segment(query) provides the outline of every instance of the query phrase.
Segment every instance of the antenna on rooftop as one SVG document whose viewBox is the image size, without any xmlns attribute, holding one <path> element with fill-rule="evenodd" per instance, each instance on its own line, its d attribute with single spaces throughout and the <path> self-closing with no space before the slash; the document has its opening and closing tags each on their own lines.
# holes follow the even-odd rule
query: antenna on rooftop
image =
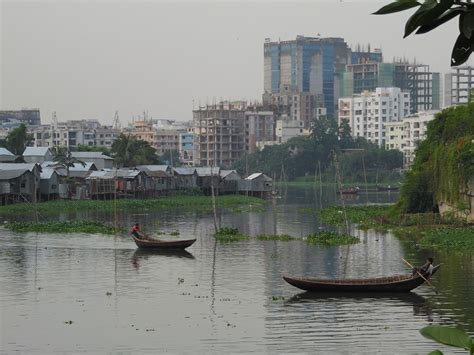
<svg viewBox="0 0 474 355">
<path fill-rule="evenodd" d="M 58 124 L 57 115 L 56 116 L 56 111 L 53 111 L 52 116 L 52 123 L 54 128 L 57 128 Z"/>
</svg>

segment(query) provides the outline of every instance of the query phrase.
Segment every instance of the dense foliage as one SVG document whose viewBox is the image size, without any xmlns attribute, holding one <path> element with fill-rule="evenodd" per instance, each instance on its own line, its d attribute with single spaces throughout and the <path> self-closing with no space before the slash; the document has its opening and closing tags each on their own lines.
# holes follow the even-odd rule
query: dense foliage
<svg viewBox="0 0 474 355">
<path fill-rule="evenodd" d="M 426 212 L 437 210 L 439 201 L 445 201 L 458 208 L 463 209 L 464 200 L 461 196 L 466 191 L 468 180 L 474 176 L 474 103 L 446 109 L 437 115 L 435 119 L 428 124 L 426 139 L 421 142 L 417 148 L 415 160 L 410 171 L 406 176 L 401 191 L 401 196 L 398 206 L 401 212 Z"/>
<path fill-rule="evenodd" d="M 471 0 L 424 0 L 423 2 L 419 0 L 396 0 L 378 10 L 375 14 L 387 14 L 406 10 L 417 7 L 417 11 L 409 18 L 405 26 L 405 31 L 404 38 L 416 31 L 416 35 L 426 33 L 451 20 L 459 16 L 459 34 L 454 46 L 451 57 L 451 66 L 458 66 L 466 62 L 470 56 L 474 48 L 474 5 Z"/>
<path fill-rule="evenodd" d="M 364 177 L 370 175 L 374 180 L 379 171 L 388 171 L 402 167 L 403 161 L 402 153 L 394 150 L 390 151 L 381 149 L 361 138 L 354 140 L 350 134 L 350 128 L 346 123 L 338 127 L 334 118 L 322 117 L 313 122 L 310 137 L 296 137 L 283 144 L 266 147 L 262 150 L 245 156 L 235 164 L 234 168 L 244 175 L 251 172 L 260 171 L 265 173 L 271 177 L 276 176 L 291 180 L 297 177 L 319 174 L 319 163 L 322 173 L 328 173 L 332 175 L 332 182 L 334 182 L 334 158 L 336 154 L 340 162 L 340 171 L 345 181 L 364 181 Z"/>
<path fill-rule="evenodd" d="M 33 140 L 33 136 L 27 133 L 27 129 L 25 125 L 21 124 L 20 126 L 14 129 L 9 132 L 5 139 L 0 139 L 0 147 L 3 147 L 7 149 L 15 155 L 22 155 L 25 149 Z"/>
<path fill-rule="evenodd" d="M 126 135 L 122 133 L 112 144 L 111 153 L 117 167 L 132 167 L 138 165 L 157 164 L 159 161 L 156 151 L 148 142 L 136 138 L 130 135 Z"/>
<path fill-rule="evenodd" d="M 77 147 L 77 151 L 82 152 L 101 152 L 109 156 L 111 155 L 110 149 L 109 149 L 106 147 L 101 146 L 93 145 L 92 146 L 83 144 L 79 144 Z"/>
<path fill-rule="evenodd" d="M 19 222 L 7 224 L 5 227 L 15 232 L 27 232 L 50 233 L 79 233 L 102 234 L 115 234 L 123 231 L 123 228 L 116 228 L 108 224 L 96 221 L 89 221 L 78 220 L 74 221 L 58 221 L 36 222 Z"/>
</svg>

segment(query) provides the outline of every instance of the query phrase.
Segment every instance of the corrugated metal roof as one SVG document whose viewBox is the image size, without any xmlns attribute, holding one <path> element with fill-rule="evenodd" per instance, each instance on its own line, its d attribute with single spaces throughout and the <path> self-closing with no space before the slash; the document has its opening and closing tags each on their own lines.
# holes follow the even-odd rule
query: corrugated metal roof
<svg viewBox="0 0 474 355">
<path fill-rule="evenodd" d="M 113 176 L 107 176 L 108 171 L 102 170 L 100 171 L 92 171 L 90 175 L 89 175 L 87 179 L 112 179 L 115 177 Z"/>
<path fill-rule="evenodd" d="M 184 168 L 180 167 L 178 168 L 173 168 L 174 172 L 179 175 L 193 175 L 195 173 L 196 169 L 192 168 Z"/>
<path fill-rule="evenodd" d="M 26 147 L 25 151 L 23 152 L 23 156 L 45 156 L 49 150 L 49 147 Z"/>
<path fill-rule="evenodd" d="M 156 171 L 163 171 L 165 172 L 170 169 L 169 165 L 140 165 L 135 167 L 139 170 Z"/>
<path fill-rule="evenodd" d="M 199 177 L 209 176 L 213 175 L 214 176 L 219 176 L 220 168 L 218 167 L 197 167 L 199 168 L 195 168 L 197 173 Z M 211 173 L 212 171 L 212 175 Z"/>
<path fill-rule="evenodd" d="M 0 163 L 0 170 L 20 170 L 24 169 L 32 171 L 37 165 L 41 170 L 41 166 L 39 164 L 35 163 Z"/>
<path fill-rule="evenodd" d="M 0 148 L 0 156 L 10 156 L 15 157 L 15 155 L 8 150 L 8 149 L 1 147 Z"/>
<path fill-rule="evenodd" d="M 221 178 L 224 178 L 229 175 L 233 173 L 237 174 L 238 175 L 236 171 L 237 170 L 221 170 L 220 173 Z"/>
<path fill-rule="evenodd" d="M 259 178 L 259 177 L 263 176 L 266 181 L 270 181 L 273 180 L 266 175 L 262 173 L 255 173 L 253 174 L 252 174 L 245 179 L 246 180 L 253 180 Z"/>
<path fill-rule="evenodd" d="M 26 169 L 20 169 L 16 170 L 0 170 L 0 180 L 9 180 L 15 178 L 17 178 L 28 172 L 30 172 L 30 170 Z"/>
<path fill-rule="evenodd" d="M 57 172 L 52 168 L 48 167 L 44 168 L 43 167 L 40 177 L 41 179 L 45 179 L 47 180 L 51 179 L 52 175 Z"/>
<path fill-rule="evenodd" d="M 88 171 L 94 168 L 96 168 L 95 164 L 92 162 L 85 162 L 85 165 L 79 164 L 81 163 L 75 163 L 74 166 L 69 168 L 69 171 Z"/>
<path fill-rule="evenodd" d="M 71 155 L 76 158 L 81 159 L 97 159 L 112 160 L 114 159 L 104 154 L 102 153 L 104 152 L 71 152 Z"/>
</svg>

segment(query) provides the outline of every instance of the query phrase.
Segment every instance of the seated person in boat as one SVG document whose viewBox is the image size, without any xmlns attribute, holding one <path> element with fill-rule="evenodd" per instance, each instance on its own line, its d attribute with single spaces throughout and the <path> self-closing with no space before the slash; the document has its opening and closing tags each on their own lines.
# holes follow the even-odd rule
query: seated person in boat
<svg viewBox="0 0 474 355">
<path fill-rule="evenodd" d="M 433 265 L 433 259 L 432 257 L 428 257 L 426 260 L 425 264 L 424 264 L 419 268 L 415 268 L 413 271 L 413 275 L 416 275 L 418 272 L 422 274 L 424 277 L 429 278 L 431 275 L 433 271 L 434 266 Z"/>
<path fill-rule="evenodd" d="M 135 238 L 143 240 L 149 240 L 149 239 L 145 234 L 140 231 L 139 223 L 134 223 L 130 231 L 130 234 L 134 236 Z"/>
</svg>

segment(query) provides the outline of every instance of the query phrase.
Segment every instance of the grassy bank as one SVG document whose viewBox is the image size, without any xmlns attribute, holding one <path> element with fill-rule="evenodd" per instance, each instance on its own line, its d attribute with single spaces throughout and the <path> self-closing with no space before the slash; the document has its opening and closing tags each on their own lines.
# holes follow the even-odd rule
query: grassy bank
<svg viewBox="0 0 474 355">
<path fill-rule="evenodd" d="M 7 224 L 5 227 L 15 232 L 28 232 L 51 233 L 77 233 L 100 234 L 115 234 L 119 232 L 123 232 L 124 228 L 117 228 L 105 223 L 94 221 L 49 221 L 45 222 L 20 222 Z"/>
<path fill-rule="evenodd" d="M 474 226 L 456 224 L 456 222 L 450 222 L 441 220 L 438 214 L 409 214 L 399 215 L 394 213 L 391 206 L 351 206 L 346 208 L 347 219 L 352 223 L 357 224 L 358 228 L 365 230 L 370 229 L 374 229 L 386 231 L 391 230 L 396 235 L 405 239 L 415 240 L 423 247 L 428 248 L 462 252 L 474 253 Z M 330 225 L 341 226 L 344 224 L 344 215 L 341 206 L 335 206 L 324 209 L 319 212 L 319 217 L 322 222 Z"/>
<path fill-rule="evenodd" d="M 212 210 L 212 199 L 210 196 L 198 195 L 176 195 L 174 196 L 166 196 L 155 199 L 121 199 L 116 201 L 110 200 L 106 201 L 92 200 L 59 200 L 40 203 L 34 205 L 30 203 L 23 203 L 4 206 L 0 206 L 0 214 L 8 214 L 8 215 L 33 213 L 35 209 L 40 213 L 48 213 L 67 212 L 91 210 L 94 211 L 114 211 L 116 205 L 117 210 L 169 209 L 176 208 L 187 209 Z M 225 195 L 216 197 L 217 207 L 229 208 L 241 205 L 262 205 L 265 201 L 258 198 L 241 195 Z"/>
</svg>

